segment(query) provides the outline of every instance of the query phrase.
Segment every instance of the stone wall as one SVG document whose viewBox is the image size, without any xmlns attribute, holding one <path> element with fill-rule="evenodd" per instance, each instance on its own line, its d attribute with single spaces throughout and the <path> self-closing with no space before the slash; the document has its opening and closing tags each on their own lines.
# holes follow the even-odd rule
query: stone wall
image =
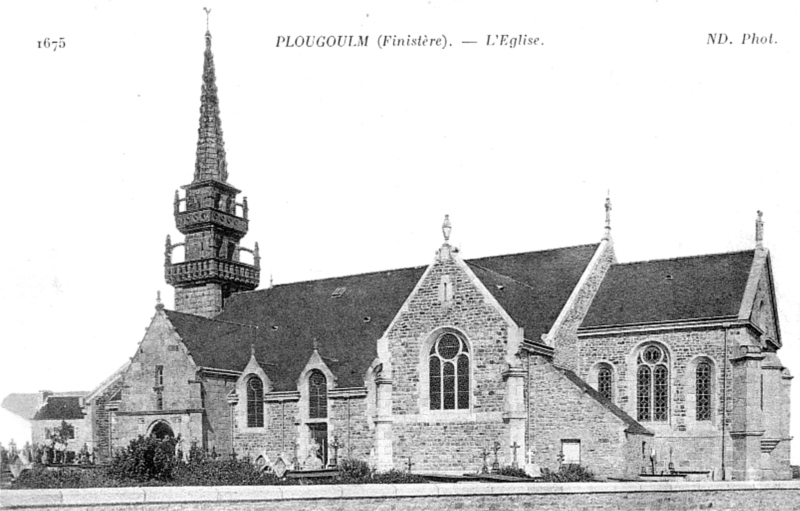
<svg viewBox="0 0 800 511">
<path fill-rule="evenodd" d="M 636 385 L 637 357 L 641 348 L 650 343 L 663 347 L 669 356 L 669 419 L 663 422 L 645 421 L 640 423 L 656 434 L 653 444 L 659 466 L 666 466 L 671 458 L 676 470 L 721 470 L 724 368 L 724 330 L 720 327 L 707 329 L 617 333 L 605 335 L 581 336 L 580 348 L 581 354 L 580 377 L 595 385 L 598 362 L 608 363 L 613 369 L 613 402 L 633 418 L 637 419 L 636 398 Z M 709 421 L 696 421 L 695 371 L 696 363 L 700 359 L 712 362 L 712 415 Z M 728 364 L 728 395 L 729 405 L 727 420 L 730 427 L 731 388 L 730 383 L 732 366 Z M 738 335 L 731 330 L 728 340 L 729 355 L 737 343 Z M 726 459 L 731 462 L 730 442 Z"/>
<path fill-rule="evenodd" d="M 612 241 L 604 240 L 599 247 L 595 256 L 585 271 L 588 272 L 579 283 L 573 295 L 565 306 L 565 314 L 553 328 L 548 341 L 554 348 L 554 361 L 557 366 L 566 368 L 578 372 L 580 352 L 577 346 L 578 342 L 577 331 L 587 312 L 609 268 L 616 260 Z"/>
<path fill-rule="evenodd" d="M 367 398 L 339 398 L 337 399 L 329 399 L 329 424 L 332 431 L 331 443 L 335 435 L 339 446 L 338 459 L 351 458 L 368 461 L 374 445 L 374 427 L 367 419 Z M 331 447 L 331 457 L 334 451 Z"/>
<path fill-rule="evenodd" d="M 74 428 L 74 438 L 67 441 L 67 451 L 79 452 L 85 444 L 90 451 L 93 449 L 93 441 L 91 421 L 87 418 L 76 420 L 66 420 L 66 422 Z M 32 443 L 42 445 L 48 437 L 48 431 L 52 432 L 55 428 L 60 428 L 62 424 L 62 420 L 32 420 Z"/>
<path fill-rule="evenodd" d="M 211 283 L 206 285 L 190 288 L 175 288 L 175 311 L 197 315 L 209 318 L 216 316 L 222 310 L 223 304 L 223 295 L 221 285 Z"/>
<path fill-rule="evenodd" d="M 241 424 L 236 420 L 234 427 L 234 448 L 240 455 L 255 459 L 260 455 L 265 455 L 270 462 L 275 462 L 281 454 L 288 463 L 294 458 L 298 435 L 299 422 L 298 424 L 299 410 L 298 401 L 267 401 L 264 407 L 264 428 L 247 428 L 245 424 Z M 240 405 L 246 406 L 245 399 L 240 398 Z"/>
<path fill-rule="evenodd" d="M 276 511 L 334 510 L 353 511 L 384 509 L 407 510 L 472 510 L 481 511 L 489 509 L 518 510 L 541 509 L 571 511 L 576 510 L 611 511 L 657 509 L 663 511 L 698 509 L 723 509 L 731 511 L 761 509 L 778 510 L 795 510 L 800 499 L 800 484 L 793 482 L 704 483 L 517 483 L 386 485 L 247 487 L 153 487 L 64 490 L 21 490 L 0 492 L 0 506 L 11 509 L 67 509 L 77 511 L 102 509 L 111 511 L 134 510 L 171 511 L 218 510 L 248 511 L 267 508 Z"/>
<path fill-rule="evenodd" d="M 396 468 L 404 468 L 409 457 L 417 470 L 459 471 L 470 470 L 480 466 L 480 451 L 498 441 L 504 445 L 501 454 L 506 464 L 510 463 L 508 426 L 503 422 L 506 388 L 502 375 L 508 365 L 507 356 L 511 323 L 493 299 L 455 254 L 451 256 L 449 246 L 444 248 L 387 333 L 393 379 L 391 390 L 393 425 L 393 460 Z M 428 384 L 428 356 L 432 345 L 440 335 L 447 331 L 454 332 L 468 343 L 470 354 L 470 405 L 468 409 L 452 410 L 430 410 Z"/>
<path fill-rule="evenodd" d="M 111 430 L 111 412 L 105 407 L 109 402 L 121 389 L 123 385 L 123 381 L 120 377 L 89 403 L 89 415 L 92 425 L 93 446 L 96 462 L 103 462 L 108 461 L 112 455 Z"/>
<path fill-rule="evenodd" d="M 542 356 L 530 356 L 529 425 L 528 438 L 534 454 L 534 462 L 553 471 L 557 471 L 561 465 L 562 441 L 580 440 L 580 464 L 600 477 L 634 478 L 640 473 L 642 442 L 650 442 L 653 437 L 626 433 L 627 424 L 565 376 L 563 372 Z"/>
<path fill-rule="evenodd" d="M 180 435 L 187 445 L 195 442 L 201 447 L 206 447 L 203 424 L 204 420 L 202 391 L 202 382 L 196 379 L 197 369 L 163 311 L 158 309 L 136 353 L 122 376 L 124 382 L 121 401 L 112 421 L 114 448 L 127 446 L 130 441 L 140 435 L 148 435 L 155 424 L 159 422 L 166 423 L 175 436 Z M 157 377 L 157 368 L 162 367 L 162 377 Z"/>
<path fill-rule="evenodd" d="M 202 379 L 202 406 L 205 412 L 205 424 L 204 428 L 207 448 L 210 451 L 214 450 L 219 454 L 226 454 L 231 452 L 232 447 L 230 406 L 227 402 L 227 395 L 235 388 L 236 379 L 232 377 L 222 377 L 205 375 Z"/>
</svg>

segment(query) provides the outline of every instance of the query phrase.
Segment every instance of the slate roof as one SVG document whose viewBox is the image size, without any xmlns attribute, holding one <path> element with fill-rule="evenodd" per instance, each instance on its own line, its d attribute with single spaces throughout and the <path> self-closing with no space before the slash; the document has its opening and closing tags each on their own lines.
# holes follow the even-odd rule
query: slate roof
<svg viewBox="0 0 800 511">
<path fill-rule="evenodd" d="M 754 250 L 747 251 L 612 265 L 605 277 L 581 326 L 582 329 L 594 327 L 643 324 L 674 321 L 734 317 L 738 315 L 754 257 Z"/>
<path fill-rule="evenodd" d="M 222 313 L 212 319 L 171 311 L 165 311 L 199 366 L 234 371 L 242 371 L 249 360 L 251 343 L 255 346 L 256 358 L 278 391 L 296 389 L 296 381 L 313 351 L 315 339 L 320 355 L 336 376 L 338 387 L 362 387 L 367 369 L 377 356 L 376 344 L 413 290 L 427 266 L 279 285 L 266 289 L 233 295 Z M 548 331 L 595 252 L 597 244 L 470 260 L 466 262 L 513 318 L 526 329 L 526 337 L 533 334 L 537 338 Z M 332 298 L 335 291 L 344 288 L 344 294 Z"/>
<path fill-rule="evenodd" d="M 243 370 L 250 358 L 250 345 L 255 343 L 256 357 L 277 390 L 295 390 L 296 381 L 313 351 L 315 338 L 320 355 L 337 377 L 337 387 L 363 387 L 366 371 L 377 356 L 375 341 L 380 338 L 425 271 L 425 267 L 403 269 L 280 285 L 271 288 L 234 295 L 222 313 L 212 321 L 167 310 L 168 317 L 186 343 L 196 363 L 201 366 L 238 371 Z M 344 294 L 336 298 L 331 295 L 337 288 L 345 288 Z M 241 324 L 258 325 L 257 329 L 224 322 L 229 321 Z"/>
<path fill-rule="evenodd" d="M 523 327 L 525 337 L 536 342 L 549 331 L 597 250 L 599 244 L 592 244 L 542 251 L 467 260 L 467 264 L 519 326 Z"/>
<path fill-rule="evenodd" d="M 625 412 L 579 377 L 573 372 L 569 370 L 561 368 L 556 368 L 568 379 L 603 406 L 620 419 L 627 425 L 626 431 L 633 434 L 639 434 L 653 436 L 653 433 L 647 429 Z"/>
<path fill-rule="evenodd" d="M 84 415 L 81 409 L 80 404 L 81 396 L 50 396 L 44 405 L 37 412 L 32 420 L 68 420 L 83 419 Z"/>
</svg>

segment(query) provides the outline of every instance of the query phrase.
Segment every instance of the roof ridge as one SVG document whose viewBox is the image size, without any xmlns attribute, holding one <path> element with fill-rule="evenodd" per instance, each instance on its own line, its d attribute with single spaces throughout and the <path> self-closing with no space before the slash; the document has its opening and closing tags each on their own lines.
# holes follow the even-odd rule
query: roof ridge
<svg viewBox="0 0 800 511">
<path fill-rule="evenodd" d="M 264 292 L 277 287 L 298 284 L 317 282 L 363 276 L 389 272 L 413 270 L 430 266 L 427 264 L 419 265 L 358 273 L 315 279 L 309 279 L 277 284 L 272 287 L 238 292 L 234 296 L 239 296 L 253 293 Z M 579 248 L 599 245 L 599 243 L 584 244 L 548 249 L 518 252 L 509 254 L 502 254 L 478 257 L 463 260 L 469 264 L 475 264 L 470 261 L 482 259 L 517 256 L 525 254 L 529 254 L 540 253 Z M 499 275 L 514 280 L 506 275 L 495 272 Z M 524 283 L 519 282 L 520 284 L 525 285 Z"/>
<path fill-rule="evenodd" d="M 331 277 L 327 277 L 316 279 L 310 279 L 279 284 L 276 284 L 271 287 L 246 291 L 236 293 L 231 297 L 260 292 L 264 292 L 282 286 L 287 286 L 296 284 L 300 284 L 322 282 L 328 280 L 334 280 L 354 277 L 358 277 L 390 272 L 395 272 L 413 270 L 427 267 L 429 265 L 419 265 L 415 266 L 381 270 Z"/>
<path fill-rule="evenodd" d="M 507 254 L 502 254 L 478 257 L 464 260 L 468 262 L 480 259 L 485 259 L 501 257 L 506 257 L 517 256 L 527 254 L 543 253 L 548 252 L 552 252 L 562 250 L 581 248 L 587 247 L 596 246 L 600 245 L 600 243 L 586 243 L 588 244 L 583 244 L 559 247 L 548 249 L 526 251 L 518 252 Z"/>
<path fill-rule="evenodd" d="M 225 324 L 237 325 L 238 326 L 249 327 L 258 329 L 260 325 L 241 323 L 226 320 L 222 320 L 214 318 L 208 318 L 203 316 L 182 312 L 169 309 L 165 309 L 165 312 L 168 312 L 192 317 L 193 318 Z"/>
<path fill-rule="evenodd" d="M 727 255 L 742 254 L 750 252 L 755 252 L 754 248 L 749 250 L 742 250 L 723 252 L 708 254 L 699 254 L 687 256 L 681 256 L 658 259 L 649 259 L 638 261 L 633 261 L 613 264 L 612 266 L 624 266 L 648 263 L 668 261 L 674 261 L 690 259 L 696 259 L 708 257 L 721 256 Z"/>
</svg>

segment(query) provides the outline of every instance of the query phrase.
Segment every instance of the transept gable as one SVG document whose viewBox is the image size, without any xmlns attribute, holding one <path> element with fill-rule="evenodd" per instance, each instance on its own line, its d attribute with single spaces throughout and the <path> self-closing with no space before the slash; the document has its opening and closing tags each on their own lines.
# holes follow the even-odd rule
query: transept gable
<svg viewBox="0 0 800 511">
<path fill-rule="evenodd" d="M 768 249 L 757 250 L 753 263 L 739 313 L 739 320 L 748 320 L 762 332 L 762 346 L 770 346 L 774 349 L 780 348 L 782 344 L 780 332 L 774 284 L 771 265 L 771 259 Z"/>
</svg>

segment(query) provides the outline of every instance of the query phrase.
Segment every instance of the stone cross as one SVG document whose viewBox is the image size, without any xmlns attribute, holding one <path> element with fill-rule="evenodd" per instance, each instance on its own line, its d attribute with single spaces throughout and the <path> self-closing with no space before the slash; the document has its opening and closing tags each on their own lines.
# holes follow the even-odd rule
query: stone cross
<svg viewBox="0 0 800 511">
<path fill-rule="evenodd" d="M 412 458 L 410 455 L 407 459 L 407 469 L 408 473 L 411 473 L 412 469 L 412 466 L 415 464 L 413 463 L 412 462 Z"/>
<path fill-rule="evenodd" d="M 333 442 L 331 443 L 330 447 L 333 449 L 334 453 L 333 457 L 329 464 L 331 468 L 337 467 L 338 461 L 338 452 L 340 445 L 338 441 L 338 437 L 334 436 Z"/>
<path fill-rule="evenodd" d="M 520 467 L 519 466 L 517 460 L 517 451 L 521 446 L 518 445 L 516 441 L 510 446 L 513 451 L 513 458 L 511 467 L 516 469 Z"/>
<path fill-rule="evenodd" d="M 483 460 L 483 464 L 481 469 L 481 473 L 485 474 L 489 472 L 487 463 L 487 459 L 490 453 L 489 453 L 485 447 L 484 447 L 482 452 L 481 455 Z"/>
<path fill-rule="evenodd" d="M 498 457 L 498 453 L 500 449 L 500 443 L 496 441 L 494 443 L 494 461 L 492 467 L 492 472 L 494 473 L 499 472 L 500 468 L 499 460 Z"/>
</svg>

